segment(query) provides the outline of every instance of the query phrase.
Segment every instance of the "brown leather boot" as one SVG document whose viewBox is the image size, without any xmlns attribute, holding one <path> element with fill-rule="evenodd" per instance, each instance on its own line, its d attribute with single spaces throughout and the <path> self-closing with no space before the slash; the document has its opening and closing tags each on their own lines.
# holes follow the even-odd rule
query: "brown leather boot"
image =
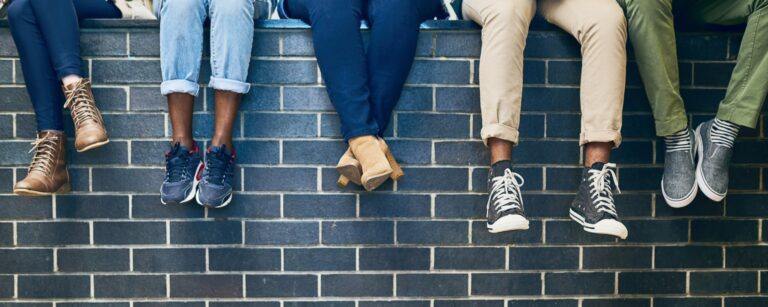
<svg viewBox="0 0 768 307">
<path fill-rule="evenodd" d="M 379 143 L 379 139 L 371 135 L 367 135 L 354 138 L 348 141 L 351 151 L 355 158 L 360 162 L 362 170 L 361 181 L 364 188 L 368 191 L 374 190 L 387 180 L 393 171 L 387 158 Z"/>
<path fill-rule="evenodd" d="M 91 88 L 91 82 L 87 79 L 83 78 L 79 82 L 63 87 L 64 92 L 67 100 L 63 108 L 69 108 L 74 122 L 75 132 L 75 147 L 78 152 L 82 152 L 102 146 L 109 142 L 106 130 L 104 126 L 102 116 L 95 103 Z"/>
<path fill-rule="evenodd" d="M 362 168 L 359 161 L 355 157 L 352 153 L 351 149 L 349 147 L 342 156 L 339 161 L 336 167 L 337 170 L 340 174 L 337 184 L 341 187 L 346 187 L 350 181 L 357 185 L 362 185 L 361 176 L 362 178 Z"/>
<path fill-rule="evenodd" d="M 29 196 L 42 196 L 62 192 L 68 192 L 71 190 L 69 180 L 69 176 L 66 164 L 66 136 L 61 132 L 56 132 L 47 131 L 40 132 L 32 150 L 35 152 L 32 162 L 29 167 L 26 178 L 16 183 L 14 189 L 14 193 L 18 195 Z"/>
</svg>

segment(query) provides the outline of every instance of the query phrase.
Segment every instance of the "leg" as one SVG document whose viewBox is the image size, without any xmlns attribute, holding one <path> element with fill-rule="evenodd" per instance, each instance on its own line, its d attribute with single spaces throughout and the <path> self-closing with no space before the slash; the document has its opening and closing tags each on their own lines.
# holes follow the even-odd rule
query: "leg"
<svg viewBox="0 0 768 307">
<path fill-rule="evenodd" d="M 640 73 L 645 85 L 645 90 L 651 106 L 655 121 L 657 136 L 666 137 L 683 130 L 688 126 L 688 122 L 683 101 L 680 95 L 679 76 L 676 45 L 675 31 L 672 12 L 672 0 L 616 0 L 624 8 L 628 24 L 629 36 L 633 46 Z"/>
<path fill-rule="evenodd" d="M 360 28 L 360 23 L 366 16 L 365 0 L 287 0 L 285 4 L 287 12 L 292 18 L 300 18 L 312 26 L 314 46 L 319 66 L 326 84 L 327 90 L 330 98 L 341 118 L 342 134 L 347 141 L 355 137 L 367 135 L 375 135 L 379 133 L 379 128 L 371 115 L 370 103 L 369 76 L 366 61 L 366 55 Z"/>
<path fill-rule="evenodd" d="M 764 102 L 768 93 L 768 39 L 768 0 L 749 0 L 717 1 L 707 0 L 695 7 L 693 14 L 706 22 L 722 24 L 736 24 L 746 22 L 747 26 L 741 44 L 736 66 L 732 75 L 725 98 L 721 103 L 717 116 L 718 119 L 746 127 L 755 128 Z"/>
<path fill-rule="evenodd" d="M 619 146 L 621 141 L 620 133 L 626 70 L 626 21 L 623 13 L 615 0 L 541 0 L 542 12 L 546 19 L 572 34 L 582 45 L 583 66 L 581 80 L 582 130 L 580 144 L 585 145 L 587 166 L 583 170 L 578 193 L 571 204 L 570 216 L 588 232 L 611 235 L 625 239 L 628 233 L 627 228 L 620 222 L 612 192 L 616 187 L 615 165 L 608 162 L 611 148 Z"/>
<path fill-rule="evenodd" d="M 404 84 L 413 64 L 419 32 L 420 24 L 427 19 L 435 17 L 442 9 L 438 1 L 420 0 L 370 0 L 368 4 L 368 19 L 371 25 L 371 37 L 368 49 L 367 59 L 369 76 L 370 100 L 372 116 L 378 124 L 380 137 L 388 127 L 392 112 L 400 97 Z"/>
<path fill-rule="evenodd" d="M 173 131 L 173 141 L 181 144 L 187 148 L 192 149 L 194 145 L 192 134 L 192 120 L 194 96 L 198 94 L 198 78 L 203 46 L 203 23 L 207 16 L 207 9 L 205 1 L 193 0 L 166 0 L 160 12 L 160 33 L 161 63 L 163 82 L 161 86 L 161 93 L 167 96 L 169 112 Z"/>
<path fill-rule="evenodd" d="M 31 4 L 31 0 L 16 0 L 9 5 L 8 12 L 10 30 L 18 49 L 22 67 L 24 73 L 27 90 L 32 102 L 36 117 L 38 131 L 53 130 L 64 131 L 62 110 L 65 99 L 60 87 L 60 82 L 47 51 L 46 43 L 41 30 L 38 26 L 38 21 Z M 67 1 L 55 1 L 63 3 Z"/>
<path fill-rule="evenodd" d="M 523 53 L 530 23 L 535 13 L 535 2 L 531 0 L 506 0 L 502 1 L 486 0 L 466 0 L 462 5 L 466 16 L 482 26 L 482 37 L 483 45 L 480 62 L 480 91 L 483 126 L 480 136 L 489 147 L 491 156 L 491 164 L 506 160 L 511 160 L 513 145 L 517 144 L 523 83 Z"/>
<path fill-rule="evenodd" d="M 618 147 L 621 142 L 621 130 L 626 71 L 626 21 L 622 11 L 616 2 L 611 0 L 541 0 L 542 12 L 546 19 L 572 34 L 582 46 L 582 55 L 581 96 L 582 122 L 581 145 L 594 142 L 613 143 L 613 147 Z"/>
<path fill-rule="evenodd" d="M 213 74 L 209 86 L 216 89 L 215 98 L 215 115 L 214 136 L 211 146 L 217 146 L 226 145 L 228 149 L 233 150 L 232 136 L 233 126 L 238 113 L 241 96 L 249 91 L 251 85 L 246 82 L 250 61 L 253 41 L 254 7 L 252 0 L 241 0 L 235 3 L 231 1 L 212 0 L 210 5 L 211 27 L 211 64 Z"/>
</svg>

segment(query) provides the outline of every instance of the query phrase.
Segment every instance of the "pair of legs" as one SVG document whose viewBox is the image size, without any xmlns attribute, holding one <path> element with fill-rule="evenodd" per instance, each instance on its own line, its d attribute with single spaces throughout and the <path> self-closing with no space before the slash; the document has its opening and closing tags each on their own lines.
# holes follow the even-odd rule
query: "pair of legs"
<svg viewBox="0 0 768 307">
<path fill-rule="evenodd" d="M 691 203 L 700 189 L 711 200 L 720 201 L 725 197 L 728 189 L 728 174 L 734 141 L 741 126 L 755 128 L 768 91 L 768 11 L 768 0 L 739 0 L 727 1 L 705 0 L 665 0 L 653 1 L 631 0 L 616 0 L 625 10 L 629 27 L 629 33 L 635 52 L 638 65 L 654 115 L 657 136 L 664 137 L 667 146 L 662 191 L 666 201 L 671 207 L 683 207 Z M 693 131 L 690 127 L 680 92 L 673 12 L 687 22 L 729 25 L 746 23 L 747 27 L 743 36 L 736 66 L 732 74 L 725 97 L 721 102 L 715 119 L 703 123 Z"/>
<path fill-rule="evenodd" d="M 236 120 L 242 95 L 251 90 L 247 80 L 252 50 L 254 30 L 254 18 L 268 18 L 272 4 L 261 0 L 163 0 L 155 5 L 160 17 L 160 33 L 161 65 L 163 80 L 161 91 L 167 98 L 173 133 L 173 146 L 166 156 L 166 177 L 161 188 L 161 201 L 165 204 L 185 203 L 195 199 L 200 205 L 212 208 L 220 208 L 228 205 L 232 199 L 234 168 L 233 124 Z M 210 19 L 210 62 L 212 75 L 208 86 L 214 90 L 215 108 L 215 120 L 213 137 L 204 159 L 193 138 L 192 126 L 194 97 L 199 93 L 198 81 L 203 51 L 204 21 Z"/>
<path fill-rule="evenodd" d="M 241 96 L 249 91 L 250 86 L 246 81 L 251 55 L 255 8 L 252 0 L 225 1 L 219 0 L 165 0 L 160 3 L 159 12 L 161 27 L 161 61 L 163 80 L 161 91 L 167 98 L 173 133 L 173 140 L 189 148 L 193 147 L 192 121 L 194 98 L 199 92 L 198 80 L 203 50 L 204 21 L 209 18 L 211 22 L 211 62 L 212 74 L 209 86 L 215 90 L 215 120 L 212 146 L 226 145 L 228 149 L 233 149 L 232 132 L 239 108 Z"/>
<path fill-rule="evenodd" d="M 48 195 L 58 192 L 69 192 L 69 177 L 66 165 L 66 135 L 64 135 L 63 108 L 70 108 L 75 130 L 75 148 L 80 152 L 90 150 L 107 144 L 109 140 L 103 124 L 103 120 L 93 98 L 89 80 L 85 79 L 80 51 L 80 41 L 78 20 L 85 18 L 121 18 L 121 13 L 113 3 L 100 0 L 62 0 L 58 1 L 36 0 L 17 0 L 12 2 L 8 8 L 8 15 L 11 32 L 18 50 L 25 79 L 25 83 L 35 111 L 38 135 L 33 147 L 34 155 L 26 177 L 15 184 L 14 189 L 15 194 L 30 196 Z"/>
<path fill-rule="evenodd" d="M 620 145 L 621 139 L 620 135 L 626 64 L 626 55 L 624 46 L 626 39 L 625 20 L 616 4 L 606 0 L 544 0 L 538 2 L 542 13 L 547 20 L 573 35 L 582 46 L 583 61 L 581 87 L 582 130 L 580 143 L 585 147 L 585 165 L 590 166 L 596 162 L 609 162 L 611 149 Z M 483 47 L 480 64 L 481 102 L 483 122 L 482 137 L 490 149 L 491 163 L 512 159 L 512 147 L 517 144 L 519 135 L 518 131 L 522 98 L 523 52 L 530 22 L 535 14 L 537 2 L 533 0 L 466 0 L 463 9 L 464 15 L 483 26 Z"/>
<path fill-rule="evenodd" d="M 284 0 L 281 4 L 281 16 L 300 19 L 312 26 L 315 52 L 330 98 L 341 119 L 341 131 L 344 138 L 350 145 L 350 149 L 342 158 L 337 168 L 342 175 L 341 185 L 346 179 L 361 185 L 372 191 L 390 176 L 396 180 L 400 175 L 399 168 L 389 152 L 381 137 L 388 127 L 393 110 L 399 99 L 413 62 L 421 23 L 443 13 L 441 2 L 436 0 Z M 362 20 L 367 20 L 370 27 L 370 41 L 366 47 L 360 28 Z"/>
<path fill-rule="evenodd" d="M 489 175 L 488 228 L 491 232 L 528 229 L 528 222 L 525 218 L 520 191 L 523 181 L 522 176 L 511 171 L 512 148 L 518 143 L 520 112 L 522 99 L 524 51 L 529 25 L 535 14 L 537 5 L 545 18 L 574 36 L 581 45 L 582 58 L 581 94 L 580 98 L 582 114 L 580 143 L 586 150 L 582 180 L 579 191 L 571 207 L 571 217 L 578 222 L 588 231 L 626 238 L 627 230 L 618 220 L 611 190 L 616 186 L 614 165 L 608 164 L 611 150 L 621 144 L 621 126 L 626 73 L 626 21 L 619 6 L 612 0 L 464 0 L 462 9 L 464 16 L 483 26 L 482 35 L 483 45 L 480 61 L 480 93 L 483 124 L 480 136 L 490 149 L 492 168 Z"/>
</svg>

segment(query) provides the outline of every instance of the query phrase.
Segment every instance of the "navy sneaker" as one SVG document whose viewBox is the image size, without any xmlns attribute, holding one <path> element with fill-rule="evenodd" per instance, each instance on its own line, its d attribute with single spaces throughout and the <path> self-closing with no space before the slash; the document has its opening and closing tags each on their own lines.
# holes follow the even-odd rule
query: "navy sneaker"
<svg viewBox="0 0 768 307">
<path fill-rule="evenodd" d="M 203 168 L 203 164 L 201 160 L 201 155 L 196 144 L 192 150 L 189 149 L 179 143 L 174 143 L 166 156 L 166 175 L 160 190 L 162 204 L 179 204 L 191 201 L 195 196 L 197 188 L 202 176 Z"/>
<path fill-rule="evenodd" d="M 197 192 L 196 201 L 202 206 L 212 208 L 221 208 L 226 206 L 231 202 L 233 189 L 232 185 L 235 155 L 227 150 L 225 145 L 210 147 L 206 155 L 205 169 L 202 176 L 202 180 Z"/>
<path fill-rule="evenodd" d="M 614 189 L 619 191 L 618 183 L 618 179 L 615 172 L 616 165 L 611 163 L 603 163 L 597 162 L 592 165 L 592 167 L 584 169 L 579 190 L 574 200 L 571 205 L 570 214 L 571 219 L 582 225 L 584 230 L 591 233 L 611 235 L 618 237 L 622 239 L 627 239 L 628 231 L 624 224 L 620 222 L 614 201 L 613 194 Z"/>
</svg>

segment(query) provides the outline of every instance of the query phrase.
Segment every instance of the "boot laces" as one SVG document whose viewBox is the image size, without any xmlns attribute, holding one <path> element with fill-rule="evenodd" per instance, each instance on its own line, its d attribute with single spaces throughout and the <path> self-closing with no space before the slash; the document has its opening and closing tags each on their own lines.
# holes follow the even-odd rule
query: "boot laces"
<svg viewBox="0 0 768 307">
<path fill-rule="evenodd" d="M 598 212 L 604 212 L 616 217 L 618 216 L 615 206 L 611 187 L 611 183 L 613 183 L 618 193 L 620 193 L 618 178 L 614 170 L 616 164 L 608 163 L 603 166 L 602 170 L 589 170 L 590 191 Z"/>
<path fill-rule="evenodd" d="M 494 209 L 500 213 L 508 210 L 517 209 L 522 209 L 522 203 L 520 187 L 524 185 L 524 180 L 522 176 L 507 169 L 506 169 L 503 176 L 492 178 L 492 190 L 495 192 L 493 197 Z"/>
<path fill-rule="evenodd" d="M 63 108 L 69 108 L 71 111 L 75 125 L 78 128 L 88 121 L 93 121 L 100 124 L 103 122 L 101 115 L 95 104 L 91 95 L 88 90 L 88 86 L 91 82 L 87 79 L 83 79 L 77 83 L 70 89 L 65 89 L 65 94 L 67 99 Z"/>
<path fill-rule="evenodd" d="M 38 137 L 35 141 L 31 143 L 33 146 L 29 153 L 35 152 L 33 159 L 28 169 L 28 172 L 37 171 L 47 174 L 52 173 L 56 157 L 55 157 L 57 141 L 59 140 L 59 136 L 53 135 L 42 137 Z"/>
</svg>

